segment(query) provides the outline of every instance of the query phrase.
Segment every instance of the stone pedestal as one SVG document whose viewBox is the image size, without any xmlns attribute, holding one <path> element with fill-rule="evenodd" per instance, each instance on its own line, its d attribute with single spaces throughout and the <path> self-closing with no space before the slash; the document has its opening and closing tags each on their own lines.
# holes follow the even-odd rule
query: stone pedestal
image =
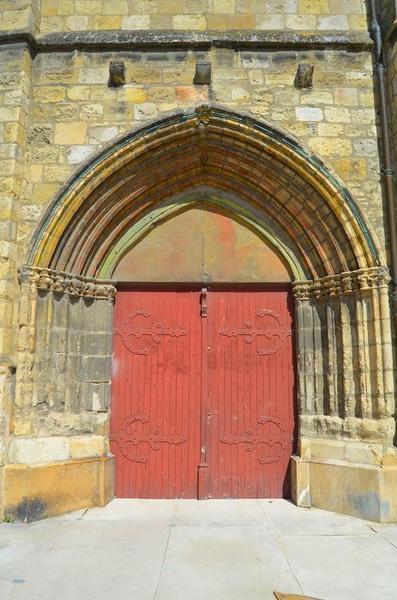
<svg viewBox="0 0 397 600">
<path fill-rule="evenodd" d="M 378 522 L 397 522 L 397 459 L 391 455 L 382 456 L 381 447 L 377 444 L 355 443 L 327 440 L 313 440 L 305 445 L 304 457 L 293 456 L 291 460 L 292 492 L 292 499 L 298 506 L 319 508 L 346 514 Z"/>
<path fill-rule="evenodd" d="M 9 464 L 3 467 L 2 479 L 4 486 L 4 515 L 13 519 L 28 522 L 80 509 L 106 505 L 114 496 L 114 460 L 112 456 L 75 460 L 37 465 L 15 464 Z"/>
</svg>

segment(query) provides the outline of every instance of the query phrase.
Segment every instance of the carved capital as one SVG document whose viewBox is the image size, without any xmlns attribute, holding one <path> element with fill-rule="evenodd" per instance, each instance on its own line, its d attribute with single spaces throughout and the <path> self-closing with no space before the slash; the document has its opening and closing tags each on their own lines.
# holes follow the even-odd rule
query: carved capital
<svg viewBox="0 0 397 600">
<path fill-rule="evenodd" d="M 60 293 L 66 293 L 72 296 L 85 297 L 89 298 L 113 300 L 116 292 L 116 289 L 111 281 L 94 279 L 62 272 L 58 272 L 50 269 L 38 267 L 29 267 L 25 266 L 20 271 L 20 281 L 29 283 L 38 289 Z"/>
<path fill-rule="evenodd" d="M 388 288 L 391 279 L 388 269 L 384 267 L 374 267 L 371 268 L 348 272 L 332 276 L 328 276 L 311 281 L 298 281 L 293 284 L 293 289 L 294 297 L 298 300 L 318 299 L 342 296 L 373 289 Z"/>
</svg>

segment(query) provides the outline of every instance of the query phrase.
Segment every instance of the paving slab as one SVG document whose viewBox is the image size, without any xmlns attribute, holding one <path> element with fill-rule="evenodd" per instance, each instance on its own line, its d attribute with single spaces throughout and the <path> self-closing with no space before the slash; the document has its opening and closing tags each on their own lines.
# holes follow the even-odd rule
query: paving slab
<svg viewBox="0 0 397 600">
<path fill-rule="evenodd" d="M 150 600 L 154 597 L 169 534 L 169 528 L 156 524 L 151 526 L 147 522 L 137 523 L 120 520 L 88 521 L 66 521 L 62 526 L 44 531 L 45 535 L 38 535 L 39 529 L 31 530 L 35 534 L 29 544 L 29 550 L 19 557 L 14 555 L 14 559 L 3 562 L 0 552 L 0 599 L 5 600 L 20 600 L 51 599 L 55 597 L 60 600 L 93 600 L 110 598 L 120 600 L 135 598 Z M 20 543 L 16 550 L 17 555 L 22 547 Z"/>
<path fill-rule="evenodd" d="M 388 542 L 380 537 L 371 535 L 365 536 L 282 536 L 280 541 L 288 561 L 307 595 L 327 600 L 397 600 L 397 552 Z"/>
<path fill-rule="evenodd" d="M 189 500 L 179 500 L 177 503 L 173 522 L 175 526 L 183 525 L 225 527 L 238 526 L 255 526 L 269 529 L 269 523 L 264 513 L 261 503 L 256 500 L 232 500 L 215 499 L 191 503 L 193 502 Z"/>
<path fill-rule="evenodd" d="M 314 509 L 298 508 L 291 502 L 284 500 L 262 500 L 261 502 L 265 513 L 274 530 L 281 534 L 294 535 L 317 535 L 321 536 L 334 535 L 369 535 L 374 534 L 371 524 L 363 520 L 352 517 L 318 509 Z"/>
<path fill-rule="evenodd" d="M 260 528 L 239 526 L 217 527 L 204 525 L 200 527 L 194 526 L 181 526 L 172 528 L 162 575 L 156 600 L 185 600 L 187 596 L 192 600 L 201 600 L 205 598 L 215 598 L 233 600 L 249 599 L 253 600 L 274 599 L 273 590 L 278 589 L 298 593 L 302 591 L 276 539 L 266 530 Z"/>
</svg>

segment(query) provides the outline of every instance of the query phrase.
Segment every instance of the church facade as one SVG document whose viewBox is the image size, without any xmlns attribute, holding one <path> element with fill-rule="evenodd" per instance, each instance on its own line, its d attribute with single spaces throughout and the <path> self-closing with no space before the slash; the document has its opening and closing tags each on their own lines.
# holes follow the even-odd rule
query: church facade
<svg viewBox="0 0 397 600">
<path fill-rule="evenodd" d="M 396 0 L 166 0 L 4 0 L 0 4 L 0 502 L 3 518 L 29 521 L 83 507 L 104 505 L 115 496 L 149 498 L 225 498 L 288 497 L 301 507 L 318 507 L 383 522 L 397 521 L 397 465 L 395 383 L 397 248 L 395 213 L 395 153 L 397 149 Z"/>
</svg>

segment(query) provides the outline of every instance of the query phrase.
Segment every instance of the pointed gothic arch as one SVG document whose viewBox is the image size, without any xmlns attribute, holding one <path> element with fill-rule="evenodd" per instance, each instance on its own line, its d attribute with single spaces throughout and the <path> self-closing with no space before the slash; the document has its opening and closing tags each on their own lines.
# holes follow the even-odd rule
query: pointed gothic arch
<svg viewBox="0 0 397 600">
<path fill-rule="evenodd" d="M 215 107 L 204 107 L 162 119 L 137 130 L 109 147 L 77 173 L 50 205 L 34 235 L 21 279 L 26 305 L 31 306 L 29 327 L 38 333 L 29 355 L 20 359 L 32 367 L 19 371 L 19 395 L 31 408 L 33 434 L 44 424 L 35 417 L 34 406 L 44 398 L 58 410 L 107 412 L 109 404 L 112 301 L 115 291 L 111 277 L 118 260 L 154 223 L 181 210 L 184 205 L 194 206 L 196 192 L 205 190 L 213 205 L 245 222 L 276 246 L 293 275 L 296 316 L 299 434 L 299 458 L 294 462 L 297 474 L 295 499 L 300 503 L 310 503 L 310 484 L 305 475 L 313 440 L 323 439 L 341 442 L 364 440 L 392 447 L 394 434 L 394 389 L 389 300 L 389 275 L 378 241 L 350 194 L 320 160 L 300 146 L 296 140 L 260 121 Z M 102 372 L 92 375 L 94 367 L 70 374 L 68 357 L 77 355 L 64 345 L 62 335 L 69 340 L 82 339 L 82 363 L 101 358 Z M 54 388 L 60 355 L 66 359 L 61 390 Z M 335 458 L 339 457 L 339 446 L 335 446 Z"/>
</svg>

